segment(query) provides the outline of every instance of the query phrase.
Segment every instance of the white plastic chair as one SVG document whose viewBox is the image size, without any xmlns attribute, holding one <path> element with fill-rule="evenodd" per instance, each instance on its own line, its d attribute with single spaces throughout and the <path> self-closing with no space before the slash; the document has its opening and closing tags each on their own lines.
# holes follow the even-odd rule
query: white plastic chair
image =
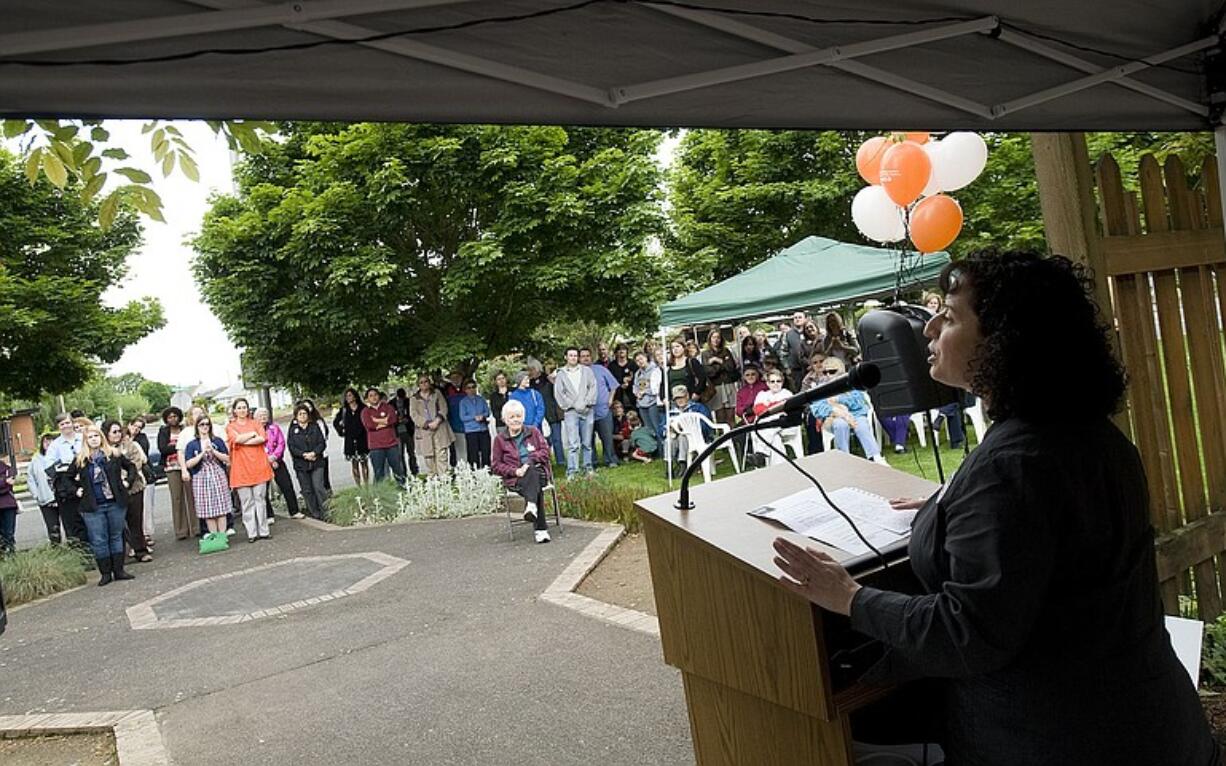
<svg viewBox="0 0 1226 766">
<path fill-rule="evenodd" d="M 674 439 L 684 439 L 685 451 L 685 460 L 688 467 L 692 457 L 701 454 L 709 444 L 703 434 L 703 425 L 718 433 L 727 433 L 730 429 L 728 425 L 714 422 L 699 412 L 684 412 L 670 417 L 668 426 Z M 725 449 L 731 457 L 736 473 L 740 472 L 740 465 L 734 442 L 728 441 L 719 448 Z M 712 479 L 713 461 L 714 454 L 701 463 L 704 480 L 709 483 Z"/>
<path fill-rule="evenodd" d="M 761 441 L 765 444 L 757 451 L 768 455 L 768 464 L 773 465 L 785 463 L 786 459 L 778 453 L 764 445 L 769 444 L 784 452 L 790 446 L 796 459 L 804 456 L 803 435 L 801 426 L 782 429 L 764 429 L 755 433 L 754 438 Z"/>
</svg>

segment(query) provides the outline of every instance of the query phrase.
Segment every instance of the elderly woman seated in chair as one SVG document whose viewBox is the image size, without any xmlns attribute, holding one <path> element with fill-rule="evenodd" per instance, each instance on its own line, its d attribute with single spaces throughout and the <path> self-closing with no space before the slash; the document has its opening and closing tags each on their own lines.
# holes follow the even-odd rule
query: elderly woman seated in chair
<svg viewBox="0 0 1226 766">
<path fill-rule="evenodd" d="M 868 401 L 862 391 L 852 390 L 838 396 L 814 402 L 810 407 L 813 417 L 822 421 L 825 428 L 829 428 L 833 434 L 835 447 L 842 452 L 850 452 L 850 434 L 854 430 L 866 457 L 873 462 L 885 463 L 879 444 L 873 432 Z M 822 362 L 822 382 L 845 372 L 845 366 L 842 360 L 834 356 L 829 356 Z"/>
<path fill-rule="evenodd" d="M 550 482 L 550 448 L 545 438 L 537 428 L 524 425 L 525 413 L 524 405 L 513 398 L 502 406 L 502 419 L 506 427 L 505 433 L 499 433 L 492 446 L 491 469 L 494 474 L 501 476 L 509 489 L 525 499 L 524 519 L 534 524 L 536 543 L 550 542 L 550 537 L 547 528 L 543 489 Z"/>
</svg>

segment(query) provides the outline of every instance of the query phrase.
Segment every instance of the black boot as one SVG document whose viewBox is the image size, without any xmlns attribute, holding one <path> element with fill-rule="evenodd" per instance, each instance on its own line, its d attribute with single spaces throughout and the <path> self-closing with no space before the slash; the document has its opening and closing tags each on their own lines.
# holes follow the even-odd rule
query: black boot
<svg viewBox="0 0 1226 766">
<path fill-rule="evenodd" d="M 113 581 L 112 568 L 112 563 L 113 559 L 107 558 L 96 558 L 98 571 L 102 574 L 97 586 L 105 586 Z"/>
<path fill-rule="evenodd" d="M 115 580 L 130 580 L 135 579 L 133 575 L 126 573 L 124 568 L 125 560 L 124 553 L 112 555 L 110 560 Z"/>
</svg>

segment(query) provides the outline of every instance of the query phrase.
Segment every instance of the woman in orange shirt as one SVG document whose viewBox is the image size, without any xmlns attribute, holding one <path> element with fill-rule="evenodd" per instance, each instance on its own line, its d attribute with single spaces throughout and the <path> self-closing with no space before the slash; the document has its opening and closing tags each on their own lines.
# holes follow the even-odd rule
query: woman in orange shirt
<svg viewBox="0 0 1226 766">
<path fill-rule="evenodd" d="M 264 428 L 252 417 L 248 402 L 240 397 L 232 403 L 230 420 L 226 427 L 226 441 L 231 457 L 229 484 L 237 493 L 241 504 L 243 521 L 249 542 L 271 538 L 266 512 L 265 495 L 267 489 L 267 483 L 273 479 L 273 473 L 263 446 L 266 438 Z"/>
</svg>

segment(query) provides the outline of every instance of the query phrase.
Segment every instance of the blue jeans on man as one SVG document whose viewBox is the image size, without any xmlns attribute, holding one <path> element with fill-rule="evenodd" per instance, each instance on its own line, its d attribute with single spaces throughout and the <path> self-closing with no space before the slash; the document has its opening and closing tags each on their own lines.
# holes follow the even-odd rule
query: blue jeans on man
<svg viewBox="0 0 1226 766">
<path fill-rule="evenodd" d="M 572 477 L 580 472 L 580 453 L 582 450 L 582 470 L 589 472 L 593 471 L 593 455 L 592 444 L 594 413 L 591 409 L 582 412 L 572 409 L 564 410 L 563 433 L 563 440 L 566 452 L 567 477 Z"/>
<path fill-rule="evenodd" d="M 559 465 L 566 465 L 566 454 L 562 436 L 563 430 L 562 421 L 549 423 L 550 432 L 548 440 L 552 448 L 555 463 Z"/>
<path fill-rule="evenodd" d="M 405 484 L 405 472 L 400 448 L 398 444 L 394 447 L 374 449 L 369 450 L 375 483 L 385 480 L 389 466 L 396 482 L 402 488 Z"/>
<path fill-rule="evenodd" d="M 126 506 L 116 502 L 102 503 L 93 511 L 82 510 L 81 516 L 87 530 L 90 546 L 95 558 L 100 560 L 124 554 L 123 534 L 126 522 Z"/>
</svg>

